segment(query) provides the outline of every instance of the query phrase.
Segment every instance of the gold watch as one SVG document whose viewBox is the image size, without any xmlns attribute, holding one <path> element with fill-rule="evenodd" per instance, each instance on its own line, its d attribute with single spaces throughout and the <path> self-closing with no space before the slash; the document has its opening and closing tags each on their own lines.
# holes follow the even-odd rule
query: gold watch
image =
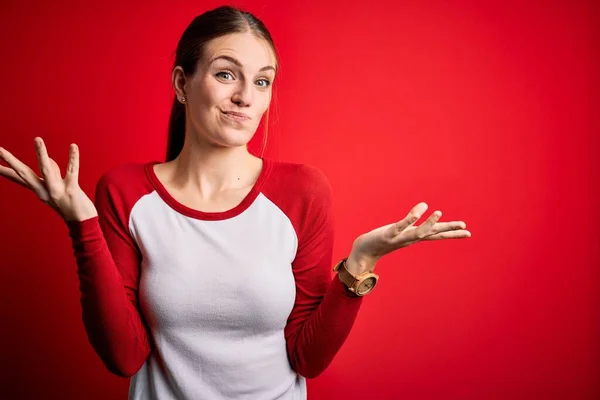
<svg viewBox="0 0 600 400">
<path fill-rule="evenodd" d="M 363 296 L 371 292 L 375 287 L 378 281 L 379 276 L 372 271 L 366 271 L 356 276 L 353 275 L 347 270 L 346 265 L 347 258 L 344 258 L 336 264 L 333 270 L 337 272 L 339 278 L 347 287 L 349 291 L 359 296 Z"/>
</svg>

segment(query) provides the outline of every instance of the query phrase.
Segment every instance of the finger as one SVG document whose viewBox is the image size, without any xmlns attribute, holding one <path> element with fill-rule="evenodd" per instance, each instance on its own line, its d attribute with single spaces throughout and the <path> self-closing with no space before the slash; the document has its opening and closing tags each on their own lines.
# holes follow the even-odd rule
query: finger
<svg viewBox="0 0 600 400">
<path fill-rule="evenodd" d="M 41 137 L 37 137 L 34 139 L 35 143 L 35 151 L 38 158 L 38 162 L 42 176 L 49 186 L 53 183 L 54 177 L 52 173 L 52 163 L 48 154 L 48 150 L 44 141 Z"/>
<path fill-rule="evenodd" d="M 471 237 L 471 232 L 467 230 L 461 230 L 451 231 L 442 232 L 426 236 L 423 240 L 433 240 L 454 239 L 460 239 L 467 238 Z"/>
<path fill-rule="evenodd" d="M 414 239 L 418 240 L 424 238 L 431 233 L 431 231 L 435 224 L 438 222 L 442 215 L 442 211 L 436 210 L 432 214 L 424 223 L 419 226 L 413 231 Z"/>
<path fill-rule="evenodd" d="M 42 138 L 38 137 L 35 139 L 36 147 L 36 151 L 38 155 L 38 160 L 47 191 L 50 199 L 55 200 L 59 196 L 64 186 L 64 182 L 63 182 L 60 169 L 58 165 L 53 159 L 49 157 L 46 146 Z"/>
<path fill-rule="evenodd" d="M 69 148 L 69 159 L 65 179 L 68 184 L 78 183 L 79 167 L 79 150 L 77 144 L 71 144 Z"/>
<path fill-rule="evenodd" d="M 409 212 L 405 218 L 395 224 L 395 234 L 397 235 L 416 223 L 422 216 L 425 211 L 427 210 L 428 206 L 425 202 L 420 202 Z"/>
<path fill-rule="evenodd" d="M 0 176 L 2 176 L 12 181 L 25 187 L 26 188 L 31 190 L 31 188 L 13 169 L 8 167 L 0 166 Z"/>
<path fill-rule="evenodd" d="M 20 178 L 26 183 L 28 187 L 32 190 L 44 201 L 47 196 L 47 192 L 39 177 L 35 174 L 33 170 L 10 153 L 6 149 L 0 148 L 0 156 L 10 167 L 17 175 Z"/>
<path fill-rule="evenodd" d="M 453 221 L 449 222 L 439 222 L 435 224 L 432 228 L 429 233 L 434 234 L 446 231 L 450 231 L 464 229 L 466 228 L 466 224 L 462 221 Z"/>
</svg>

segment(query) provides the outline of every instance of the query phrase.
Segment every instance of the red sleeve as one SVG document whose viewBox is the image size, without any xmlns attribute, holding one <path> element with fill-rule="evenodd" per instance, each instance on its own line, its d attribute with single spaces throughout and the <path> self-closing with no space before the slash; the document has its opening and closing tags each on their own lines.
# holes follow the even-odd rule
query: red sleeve
<svg viewBox="0 0 600 400">
<path fill-rule="evenodd" d="M 347 291 L 344 285 L 337 277 L 331 278 L 333 265 L 332 260 L 334 233 L 333 205 L 331 187 L 324 174 L 319 169 L 309 168 L 307 176 L 301 176 L 309 183 L 306 192 L 306 202 L 303 207 L 303 211 L 297 221 L 298 247 L 296 257 L 292 264 L 297 290 L 296 299 L 285 330 L 288 355 L 292 366 L 296 372 L 307 378 L 314 378 L 325 370 L 345 341 L 353 325 L 363 299 Z"/>
<path fill-rule="evenodd" d="M 82 317 L 89 341 L 110 372 L 123 377 L 130 377 L 140 369 L 150 352 L 149 337 L 138 310 L 137 292 L 140 263 L 140 253 L 129 232 L 128 221 L 129 208 L 124 202 L 124 198 L 118 191 L 113 179 L 107 173 L 97 184 L 95 201 L 99 216 L 80 222 L 67 222 L 77 263 L 77 270 L 80 282 Z"/>
</svg>

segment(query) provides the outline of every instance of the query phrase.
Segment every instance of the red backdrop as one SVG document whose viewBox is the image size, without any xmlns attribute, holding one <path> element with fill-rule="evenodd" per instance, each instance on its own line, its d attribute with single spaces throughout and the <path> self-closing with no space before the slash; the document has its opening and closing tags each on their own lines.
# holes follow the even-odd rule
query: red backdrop
<svg viewBox="0 0 600 400">
<path fill-rule="evenodd" d="M 270 127 L 267 156 L 317 165 L 328 175 L 335 193 L 337 225 L 335 258 L 346 256 L 356 235 L 401 218 L 420 200 L 443 212 L 445 220 L 465 220 L 474 237 L 465 241 L 421 243 L 386 256 L 378 267 L 381 285 L 365 302 L 351 336 L 328 370 L 308 385 L 310 399 L 593 399 L 600 397 L 600 297 L 598 213 L 598 134 L 599 8 L 590 1 L 551 1 L 539 6 L 520 2 L 405 1 L 307 1 L 252 0 L 235 2 L 262 17 L 272 31 L 282 57 L 275 118 Z M 34 165 L 33 136 L 42 135 L 56 159 L 64 166 L 69 142 L 78 142 L 82 155 L 81 185 L 91 196 L 99 175 L 119 163 L 163 158 L 171 99 L 170 67 L 179 35 L 195 15 L 220 4 L 215 1 L 21 2 L 4 0 L 0 7 L 1 67 L 0 145 Z M 65 224 L 29 192 L 4 180 L 0 184 L 1 252 L 2 397 L 7 399 L 46 398 L 77 399 L 126 398 L 128 381 L 108 374 L 88 343 L 80 318 L 78 282 Z"/>
</svg>

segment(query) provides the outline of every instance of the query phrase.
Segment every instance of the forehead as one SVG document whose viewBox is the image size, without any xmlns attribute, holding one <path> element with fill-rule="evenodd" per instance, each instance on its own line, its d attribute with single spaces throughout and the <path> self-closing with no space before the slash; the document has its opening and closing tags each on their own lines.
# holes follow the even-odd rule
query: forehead
<svg viewBox="0 0 600 400">
<path fill-rule="evenodd" d="M 266 40 L 262 39 L 251 33 L 235 33 L 216 38 L 207 43 L 205 50 L 205 61 L 209 62 L 216 57 L 223 55 L 227 55 L 235 58 L 243 64 L 244 68 L 252 70 L 258 70 L 266 66 L 276 66 L 276 61 L 275 56 L 271 47 Z"/>
</svg>

